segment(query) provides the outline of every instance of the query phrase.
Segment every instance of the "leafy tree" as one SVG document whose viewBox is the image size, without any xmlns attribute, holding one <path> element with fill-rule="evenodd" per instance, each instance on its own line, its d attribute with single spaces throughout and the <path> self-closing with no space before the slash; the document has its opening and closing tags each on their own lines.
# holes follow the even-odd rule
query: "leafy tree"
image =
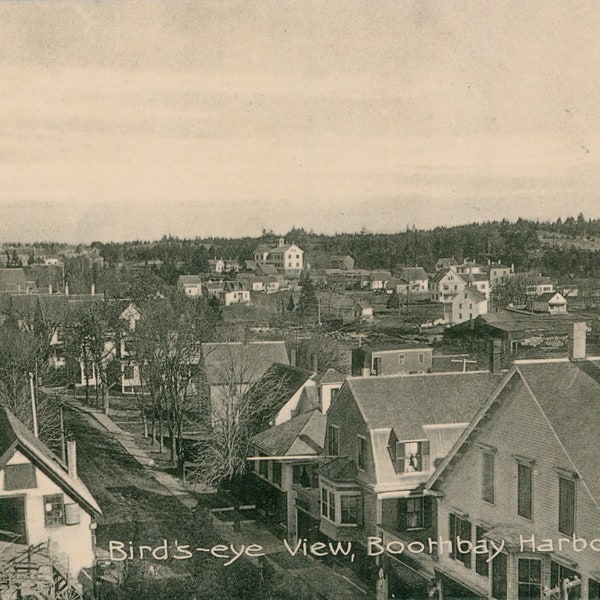
<svg viewBox="0 0 600 600">
<path fill-rule="evenodd" d="M 293 313 L 295 309 L 295 303 L 293 297 L 294 296 L 290 294 L 287 304 L 287 306 L 286 308 L 289 313 Z"/>
</svg>

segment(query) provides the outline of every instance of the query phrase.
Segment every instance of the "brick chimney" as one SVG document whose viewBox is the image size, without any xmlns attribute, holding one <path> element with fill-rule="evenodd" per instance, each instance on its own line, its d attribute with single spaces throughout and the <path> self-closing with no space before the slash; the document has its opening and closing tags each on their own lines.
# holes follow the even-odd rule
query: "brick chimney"
<svg viewBox="0 0 600 600">
<path fill-rule="evenodd" d="M 587 324 L 584 322 L 573 322 L 569 337 L 569 358 L 572 360 L 582 360 L 586 358 L 586 344 Z"/>
<path fill-rule="evenodd" d="M 67 458 L 68 472 L 70 477 L 77 480 L 77 465 L 76 446 L 76 442 L 73 440 L 68 440 L 67 443 Z"/>
</svg>

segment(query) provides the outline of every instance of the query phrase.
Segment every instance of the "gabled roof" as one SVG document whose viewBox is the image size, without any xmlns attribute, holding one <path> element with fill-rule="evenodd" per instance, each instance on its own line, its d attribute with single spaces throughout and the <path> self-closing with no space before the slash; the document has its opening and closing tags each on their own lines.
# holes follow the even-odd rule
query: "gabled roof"
<svg viewBox="0 0 600 600">
<path fill-rule="evenodd" d="M 202 283 L 202 279 L 201 275 L 180 275 L 178 278 L 178 285 L 189 285 L 191 284 L 196 285 Z"/>
<path fill-rule="evenodd" d="M 202 344 L 203 357 L 207 382 L 212 385 L 228 385 L 234 381 L 238 383 L 246 384 L 258 381 L 274 363 L 280 363 L 285 366 L 290 364 L 284 341 L 255 341 L 247 343 L 238 342 L 210 343 Z"/>
<path fill-rule="evenodd" d="M 278 413 L 297 392 L 313 375 L 310 371 L 303 370 L 285 363 L 275 363 L 270 365 L 258 379 L 253 382 L 247 393 L 247 398 L 249 402 L 262 407 L 267 423 L 270 418 L 275 417 Z M 265 406 L 267 400 L 270 406 Z"/>
<path fill-rule="evenodd" d="M 571 461 L 576 471 L 598 507 L 600 507 L 600 472 L 597 458 L 600 454 L 600 438 L 597 431 L 600 420 L 600 361 L 573 361 L 564 359 L 538 362 L 523 362 L 515 364 L 502 383 L 477 414 L 449 454 L 436 471 L 426 486 L 431 487 L 452 460 L 466 440 L 476 432 L 479 424 L 495 403 L 510 401 L 516 392 L 516 383 L 522 381 L 537 403 Z"/>
<path fill-rule="evenodd" d="M 328 368 L 318 379 L 318 383 L 322 384 L 343 383 L 347 377 L 341 373 L 333 368 Z"/>
<path fill-rule="evenodd" d="M 261 451 L 270 456 L 278 456 L 319 455 L 323 450 L 326 427 L 326 417 L 317 409 L 297 416 L 279 425 L 270 428 L 258 434 L 251 439 L 251 443 Z"/>
<path fill-rule="evenodd" d="M 454 276 L 459 280 L 464 282 L 463 276 L 459 275 L 454 269 L 444 268 L 437 272 L 432 279 L 432 283 L 435 284 L 439 283 L 444 277 L 450 273 Z"/>
<path fill-rule="evenodd" d="M 0 469 L 10 459 L 16 449 L 23 453 L 28 459 L 82 506 L 87 512 L 96 516 L 102 514 L 101 509 L 83 482 L 79 478 L 75 479 L 69 475 L 67 467 L 49 448 L 33 435 L 8 409 L 0 410 Z"/>
<path fill-rule="evenodd" d="M 309 387 L 304 387 L 302 391 L 295 410 L 294 411 L 294 415 L 298 415 L 300 414 L 309 412 L 319 407 L 319 403 L 318 394 L 316 386 L 311 386 Z"/>
<path fill-rule="evenodd" d="M 535 301 L 544 302 L 548 302 L 554 298 L 558 295 L 560 300 L 561 299 L 563 300 L 562 301 L 566 302 L 565 298 L 560 293 L 555 291 L 556 292 L 547 292 L 538 296 L 535 297 Z"/>
<path fill-rule="evenodd" d="M 415 267 L 413 268 L 403 268 L 399 276 L 404 279 L 409 281 L 422 280 L 428 280 L 428 275 L 422 267 Z"/>
<path fill-rule="evenodd" d="M 465 373 L 456 372 L 416 375 L 401 375 L 370 377 L 349 377 L 346 383 L 369 429 L 393 429 L 400 441 L 426 438 L 422 425 L 464 423 L 468 423 L 501 379 L 502 375 L 488 372 L 474 371 Z"/>
<path fill-rule="evenodd" d="M 471 297 L 471 299 L 477 302 L 485 301 L 486 299 L 485 294 L 475 288 L 471 287 L 466 287 L 463 293 Z"/>
</svg>

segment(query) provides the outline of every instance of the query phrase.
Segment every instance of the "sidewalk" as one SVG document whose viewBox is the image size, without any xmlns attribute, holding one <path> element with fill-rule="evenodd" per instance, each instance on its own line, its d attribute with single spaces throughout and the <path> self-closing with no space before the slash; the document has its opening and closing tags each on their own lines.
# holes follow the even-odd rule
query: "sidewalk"
<svg viewBox="0 0 600 600">
<path fill-rule="evenodd" d="M 144 469 L 154 480 L 165 488 L 183 504 L 190 509 L 194 509 L 198 502 L 182 485 L 178 479 L 169 474 L 157 469 L 155 461 L 143 450 L 135 442 L 133 434 L 125 432 L 112 421 L 110 417 L 104 414 L 102 410 L 88 406 L 76 399 L 70 398 L 65 402 L 71 409 L 86 413 L 114 437 L 121 445 Z"/>
<path fill-rule="evenodd" d="M 351 600 L 368 598 L 369 594 L 358 584 L 312 557 L 299 555 L 291 556 L 282 540 L 264 528 L 252 522 L 241 522 L 240 531 L 235 531 L 232 525 L 213 517 L 211 524 L 223 540 L 239 549 L 242 545 L 259 544 L 264 550 L 266 563 L 275 574 L 286 573 L 310 591 L 312 598 L 345 599 Z M 64 401 L 69 408 L 86 414 L 114 437 L 120 444 L 143 468 L 147 474 L 191 511 L 198 508 L 198 500 L 182 484 L 177 478 L 161 470 L 148 453 L 137 445 L 133 434 L 124 431 L 99 409 L 86 405 L 77 399 L 69 398 Z M 264 564 L 257 558 L 248 558 L 255 566 L 264 568 Z"/>
</svg>

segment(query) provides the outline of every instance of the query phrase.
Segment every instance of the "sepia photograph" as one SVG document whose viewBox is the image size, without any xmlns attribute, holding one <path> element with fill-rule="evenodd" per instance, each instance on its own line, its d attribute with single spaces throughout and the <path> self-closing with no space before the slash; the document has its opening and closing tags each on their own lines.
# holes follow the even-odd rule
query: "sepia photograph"
<svg viewBox="0 0 600 600">
<path fill-rule="evenodd" d="M 600 132 L 600 3 L 586 0 L 0 0 L 0 600 L 600 600 Z"/>
</svg>

